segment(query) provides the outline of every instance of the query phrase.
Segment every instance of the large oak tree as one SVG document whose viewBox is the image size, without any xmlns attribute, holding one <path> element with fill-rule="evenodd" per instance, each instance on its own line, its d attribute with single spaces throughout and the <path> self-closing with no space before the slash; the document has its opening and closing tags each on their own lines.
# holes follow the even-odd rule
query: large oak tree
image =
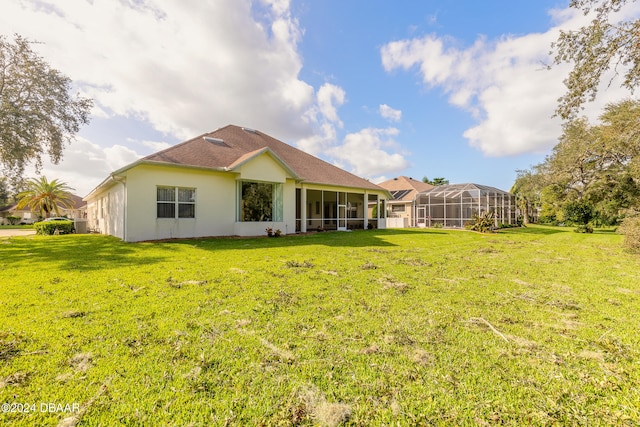
<svg viewBox="0 0 640 427">
<path fill-rule="evenodd" d="M 640 83 L 640 20 L 636 19 L 620 20 L 618 13 L 625 4 L 633 2 L 635 0 L 571 0 L 570 6 L 594 17 L 590 23 L 576 31 L 561 31 L 560 36 L 553 46 L 556 64 L 567 63 L 573 64 L 573 68 L 565 82 L 567 92 L 560 98 L 556 113 L 565 120 L 575 118 L 585 102 L 595 99 L 601 80 L 608 71 L 613 70 L 614 76 L 623 75 L 622 86 L 633 92 Z"/>
<path fill-rule="evenodd" d="M 640 101 L 626 100 L 607 105 L 598 125 L 593 126 L 584 118 L 571 120 L 565 124 L 559 141 L 545 161 L 526 171 L 519 171 L 518 177 L 512 190 L 529 204 L 534 204 L 542 209 L 543 216 L 556 217 L 568 207 L 592 208 L 598 219 L 605 223 L 614 223 L 634 209 L 640 207 L 640 142 Z"/>
<path fill-rule="evenodd" d="M 90 99 L 71 94 L 71 79 L 50 66 L 32 50 L 32 42 L 16 34 L 12 40 L 0 35 L 0 165 L 3 173 L 15 183 L 20 180 L 26 165 L 33 162 L 37 170 L 41 170 L 43 157 L 48 156 L 55 165 L 62 157 L 65 146 L 73 140 L 81 125 L 88 123 L 92 103 Z"/>
</svg>

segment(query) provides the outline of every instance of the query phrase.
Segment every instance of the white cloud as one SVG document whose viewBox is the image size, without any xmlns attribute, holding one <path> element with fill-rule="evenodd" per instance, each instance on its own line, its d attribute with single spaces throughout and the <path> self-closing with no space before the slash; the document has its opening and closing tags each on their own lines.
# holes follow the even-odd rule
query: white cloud
<svg viewBox="0 0 640 427">
<path fill-rule="evenodd" d="M 336 126 L 340 127 L 344 126 L 337 113 L 337 108 L 345 103 L 345 91 L 341 88 L 332 84 L 326 83 L 318 90 L 317 96 L 318 108 L 324 119 L 335 124 Z"/>
<path fill-rule="evenodd" d="M 74 194 L 84 197 L 113 171 L 137 160 L 142 157 L 130 148 L 119 145 L 104 148 L 83 138 L 77 138 L 66 150 L 63 158 L 58 165 L 52 164 L 48 158 L 43 159 L 43 167 L 40 174 L 46 176 L 49 180 L 58 179 L 66 183 L 74 189 Z M 25 177 L 36 177 L 34 168 L 30 167 L 25 172 Z"/>
<path fill-rule="evenodd" d="M 138 155 L 135 151 L 125 146 L 119 145 L 115 145 L 103 149 L 104 155 L 104 162 L 109 166 L 110 171 L 114 171 L 123 167 L 137 160 L 142 156 Z"/>
<path fill-rule="evenodd" d="M 327 153 L 329 149 L 337 144 L 337 132 L 334 124 L 325 122 L 320 125 L 314 134 L 314 135 L 307 138 L 302 138 L 296 142 L 296 146 L 302 150 L 317 157 L 321 157 Z"/>
<path fill-rule="evenodd" d="M 329 149 L 337 144 L 337 128 L 341 128 L 343 125 L 338 113 L 338 108 L 344 104 L 345 100 L 345 92 L 341 87 L 328 83 L 324 83 L 316 93 L 315 107 L 308 111 L 306 115 L 309 122 L 313 124 L 315 131 L 311 136 L 299 139 L 296 144 L 301 149 L 313 155 L 318 156 L 326 154 Z"/>
<path fill-rule="evenodd" d="M 290 15 L 288 0 L 262 0 L 258 6 L 249 0 L 218 0 L 214 2 L 177 2 L 169 0 L 150 0 L 143 2 L 97 0 L 89 2 L 57 2 L 55 7 L 44 1 L 3 2 L 0 24 L 6 34 L 16 33 L 44 43 L 34 46 L 52 65 L 71 77 L 81 90 L 96 100 L 95 113 L 103 116 L 108 113 L 146 119 L 158 130 L 183 139 L 230 123 L 248 126 L 285 138 L 308 136 L 311 132 L 310 124 L 299 119 L 314 105 L 314 88 L 297 77 L 303 63 L 297 49 L 302 32 L 297 21 Z"/>
<path fill-rule="evenodd" d="M 381 104 L 379 107 L 379 112 L 382 117 L 390 121 L 394 122 L 398 122 L 401 120 L 402 116 L 402 111 L 394 109 L 389 106 L 385 104 Z"/>
<path fill-rule="evenodd" d="M 155 152 L 161 151 L 171 147 L 173 144 L 161 141 L 155 141 L 144 140 L 139 142 L 146 147 L 150 148 Z"/>
<path fill-rule="evenodd" d="M 366 128 L 354 133 L 348 133 L 342 142 L 338 141 L 338 135 L 337 128 L 343 127 L 337 108 L 343 104 L 345 99 L 345 93 L 343 89 L 331 84 L 324 84 L 317 93 L 317 102 L 318 108 L 315 112 L 313 119 L 317 124 L 318 128 L 313 136 L 299 140 L 296 145 L 303 150 L 311 154 L 324 158 L 342 168 L 362 177 L 377 180 L 385 173 L 394 173 L 406 168 L 409 164 L 400 146 L 393 138 L 399 134 L 399 130 L 395 128 Z M 380 105 L 380 114 L 388 114 L 391 119 L 401 117 L 401 112 L 384 105 Z"/>
<path fill-rule="evenodd" d="M 288 0 L 260 0 L 260 2 L 266 5 L 273 7 L 274 10 L 279 14 L 285 14 L 287 13 L 290 6 L 290 1 Z"/>
<path fill-rule="evenodd" d="M 290 0 L 218 0 L 210 2 L 178 2 L 171 0 L 120 1 L 102 0 L 51 3 L 44 0 L 25 0 L 18 2 L 3 2 L 0 26 L 6 34 L 17 33 L 42 43 L 33 46 L 51 65 L 70 77 L 81 92 L 95 100 L 94 115 L 104 118 L 116 115 L 148 122 L 155 130 L 179 139 L 185 139 L 230 123 L 258 129 L 285 141 L 296 140 L 298 146 L 312 154 L 338 161 L 342 159 L 360 175 L 380 174 L 406 163 L 388 130 L 365 129 L 339 141 L 338 132 L 344 126 L 338 110 L 346 101 L 346 90 L 328 82 L 316 89 L 298 77 L 303 64 L 298 48 L 304 30 L 290 12 Z M 46 163 L 43 173 L 64 178 L 81 193 L 88 192 L 111 172 L 139 157 L 134 151 L 119 144 L 101 148 L 95 141 L 78 140 L 65 152 L 63 161 L 58 167 Z M 167 147 L 157 141 L 134 141 L 157 150 Z M 358 149 L 369 150 L 377 158 L 365 163 Z M 343 158 L 346 152 L 353 154 L 353 159 Z M 390 109 L 391 118 L 398 114 Z"/>
<path fill-rule="evenodd" d="M 298 147 L 311 154 L 322 157 L 342 168 L 364 178 L 374 179 L 385 173 L 395 173 L 409 166 L 401 150 L 401 146 L 392 139 L 400 132 L 395 128 L 378 129 L 374 128 L 366 128 L 354 133 L 347 134 L 342 142 L 339 142 L 337 129 L 343 126 L 337 109 L 346 102 L 344 89 L 326 82 L 317 92 L 317 109 L 312 120 L 317 124 L 317 129 L 313 136 L 301 139 L 297 143 Z M 386 114 L 393 120 L 401 117 L 401 112 L 382 104 L 379 111 L 382 115 Z"/>
<path fill-rule="evenodd" d="M 378 175 L 397 172 L 407 168 L 409 164 L 403 154 L 396 152 L 392 153 L 388 151 L 400 150 L 399 144 L 392 138 L 400 134 L 397 128 L 365 128 L 358 132 L 346 135 L 343 144 L 331 150 L 331 154 L 340 167 L 346 167 L 355 174 L 367 178 L 372 178 Z"/>
<path fill-rule="evenodd" d="M 471 145 L 478 148 L 487 155 L 494 156 L 512 155 L 530 152 L 544 152 L 556 143 L 561 131 L 561 121 L 553 116 L 558 98 L 566 91 L 563 83 L 568 71 L 568 66 L 555 66 L 548 70 L 544 66 L 553 62 L 549 54 L 551 43 L 557 39 L 560 28 L 578 28 L 590 19 L 581 14 L 564 9 L 550 11 L 558 25 L 544 33 L 535 33 L 522 36 L 508 36 L 492 41 L 480 36 L 469 48 L 459 48 L 455 40 L 433 34 L 420 38 L 396 41 L 384 45 L 381 50 L 383 67 L 389 72 L 398 69 L 408 70 L 417 67 L 424 84 L 431 88 L 439 87 L 448 95 L 450 103 L 469 112 L 478 121 L 477 125 L 463 132 Z M 597 116 L 604 104 L 622 98 L 624 92 L 613 86 L 601 92 L 597 103 L 589 106 L 590 116 Z"/>
</svg>

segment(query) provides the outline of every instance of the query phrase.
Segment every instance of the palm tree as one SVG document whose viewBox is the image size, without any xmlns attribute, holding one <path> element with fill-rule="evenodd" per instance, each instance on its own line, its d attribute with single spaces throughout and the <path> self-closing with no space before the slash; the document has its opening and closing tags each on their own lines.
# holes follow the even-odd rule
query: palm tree
<svg viewBox="0 0 640 427">
<path fill-rule="evenodd" d="M 21 209 L 27 206 L 34 212 L 36 212 L 42 217 L 49 217 L 52 212 L 59 216 L 59 208 L 73 208 L 73 202 L 70 191 L 74 189 L 66 184 L 55 179 L 49 182 L 44 175 L 39 179 L 29 179 L 26 183 L 26 190 L 18 194 L 18 199 L 17 208 Z"/>
</svg>

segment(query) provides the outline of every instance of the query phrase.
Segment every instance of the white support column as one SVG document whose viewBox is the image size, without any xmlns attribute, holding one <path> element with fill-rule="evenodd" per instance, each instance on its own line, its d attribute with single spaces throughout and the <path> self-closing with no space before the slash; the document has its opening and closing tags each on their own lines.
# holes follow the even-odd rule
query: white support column
<svg viewBox="0 0 640 427">
<path fill-rule="evenodd" d="M 448 193 L 445 191 L 443 191 L 443 227 L 447 228 L 447 197 Z"/>
<path fill-rule="evenodd" d="M 366 230 L 368 229 L 368 221 L 369 201 L 368 199 L 369 195 L 367 191 L 365 191 L 364 194 L 363 212 L 364 218 L 363 229 Z"/>
<path fill-rule="evenodd" d="M 302 184 L 300 191 L 300 209 L 301 217 L 300 232 L 303 233 L 307 232 L 307 189 Z"/>
<path fill-rule="evenodd" d="M 387 203 L 386 199 L 382 198 L 381 200 L 379 197 L 378 202 L 380 207 L 378 210 L 378 228 L 381 229 L 387 229 L 386 222 L 387 215 L 386 211 L 387 207 Z"/>
<path fill-rule="evenodd" d="M 498 202 L 497 197 L 497 193 L 494 193 L 494 212 L 497 212 Z M 494 226 L 497 228 L 499 224 L 498 223 L 498 216 L 496 215 L 494 215 Z"/>
<path fill-rule="evenodd" d="M 417 227 L 417 206 L 416 199 L 415 197 L 413 201 L 412 201 L 410 217 L 411 219 L 410 227 Z"/>
<path fill-rule="evenodd" d="M 486 201 L 485 209 L 486 207 L 486 212 L 488 215 L 490 208 L 490 193 L 491 192 L 487 191 L 486 198 L 485 203 Z"/>
<path fill-rule="evenodd" d="M 429 194 L 428 201 L 428 211 L 425 210 L 425 213 L 429 220 L 428 221 L 428 225 L 427 225 L 430 229 L 432 226 L 432 221 L 431 223 L 432 218 L 432 214 L 431 209 L 432 211 L 431 202 L 431 194 Z"/>
<path fill-rule="evenodd" d="M 463 200 L 463 195 L 464 191 L 461 191 L 459 195 L 460 199 L 460 207 L 459 218 L 460 228 L 464 228 L 464 217 L 463 213 L 464 209 Z"/>
<path fill-rule="evenodd" d="M 506 195 L 502 194 L 502 223 L 509 223 L 510 225 L 510 219 L 506 221 L 505 220 L 505 196 Z"/>
</svg>

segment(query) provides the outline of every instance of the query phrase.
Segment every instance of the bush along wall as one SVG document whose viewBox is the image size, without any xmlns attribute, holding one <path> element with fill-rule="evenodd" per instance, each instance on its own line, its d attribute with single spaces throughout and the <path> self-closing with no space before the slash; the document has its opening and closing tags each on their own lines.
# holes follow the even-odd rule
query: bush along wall
<svg viewBox="0 0 640 427">
<path fill-rule="evenodd" d="M 73 221 L 52 221 L 44 222 L 45 221 L 33 223 L 37 234 L 42 235 L 52 235 L 56 234 L 56 229 L 58 234 L 69 234 L 75 231 Z"/>
</svg>

